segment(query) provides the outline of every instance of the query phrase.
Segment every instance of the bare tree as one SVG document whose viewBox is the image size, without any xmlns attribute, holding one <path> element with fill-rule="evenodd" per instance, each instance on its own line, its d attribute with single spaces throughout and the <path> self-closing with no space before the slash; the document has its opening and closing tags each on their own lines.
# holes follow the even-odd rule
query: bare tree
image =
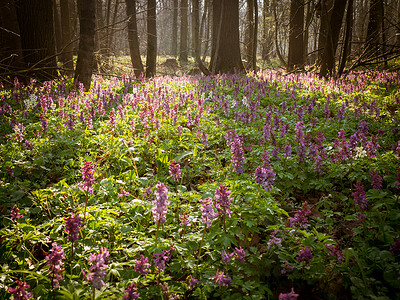
<svg viewBox="0 0 400 300">
<path fill-rule="evenodd" d="M 135 75 L 138 79 L 144 71 L 144 70 L 141 58 L 139 46 L 139 42 L 137 29 L 136 10 L 136 0 L 126 0 L 127 17 L 129 17 L 128 24 L 128 36 L 131 60 Z"/>
<path fill-rule="evenodd" d="M 96 0 L 78 0 L 78 4 L 80 25 L 80 29 L 79 48 L 74 80 L 76 82 L 81 82 L 84 86 L 86 90 L 90 90 L 92 71 L 93 67 L 95 28 L 95 20 Z"/>
<path fill-rule="evenodd" d="M 304 17 L 304 0 L 291 0 L 290 11 L 290 19 L 289 40 L 289 44 L 288 65 L 287 67 L 288 71 L 292 71 L 298 68 L 302 68 L 304 65 L 304 53 L 303 55 L 304 48 L 303 39 Z"/>
<path fill-rule="evenodd" d="M 73 70 L 73 50 L 71 38 L 70 11 L 69 4 L 70 6 L 69 0 L 60 0 L 61 23 L 62 41 L 62 48 L 61 59 L 65 68 L 71 71 Z"/>
<path fill-rule="evenodd" d="M 146 77 L 150 77 L 155 76 L 156 72 L 157 46 L 157 38 L 156 7 L 157 5 L 156 0 L 147 0 L 147 42 L 146 65 Z"/>
<path fill-rule="evenodd" d="M 178 38 L 178 9 L 179 5 L 178 0 L 173 0 L 173 8 L 172 15 L 173 13 L 172 20 L 172 38 L 171 51 L 171 55 L 176 56 L 177 56 Z"/>
<path fill-rule="evenodd" d="M 180 49 L 179 60 L 182 62 L 187 62 L 188 60 L 188 4 L 187 0 L 181 0 L 180 9 L 181 26 L 180 27 Z"/>
</svg>

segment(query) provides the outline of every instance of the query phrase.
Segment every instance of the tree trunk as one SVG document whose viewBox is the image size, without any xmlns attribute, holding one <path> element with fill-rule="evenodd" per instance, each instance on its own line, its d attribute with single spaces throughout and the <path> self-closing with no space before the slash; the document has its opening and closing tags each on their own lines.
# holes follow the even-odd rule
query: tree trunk
<svg viewBox="0 0 400 300">
<path fill-rule="evenodd" d="M 396 29 L 397 27 L 396 34 L 396 38 L 397 46 L 400 47 L 400 1 L 398 1 L 397 10 L 397 24 Z M 399 52 L 400 52 L 400 49 L 396 50 Z"/>
<path fill-rule="evenodd" d="M 80 29 L 79 48 L 74 80 L 76 82 L 81 82 L 84 86 L 87 92 L 90 88 L 93 64 L 94 50 L 95 24 L 95 20 L 96 0 L 78 0 L 78 7 L 80 19 Z"/>
<path fill-rule="evenodd" d="M 258 34 L 258 28 L 259 24 L 258 15 L 258 0 L 254 0 L 254 25 L 253 40 L 253 44 L 252 63 L 252 67 L 255 72 L 257 71 L 257 54 Z"/>
<path fill-rule="evenodd" d="M 335 56 L 339 38 L 340 31 L 342 26 L 342 21 L 345 9 L 346 4 L 346 0 L 336 0 L 333 7 L 332 14 L 329 27 L 326 41 L 321 62 L 320 77 L 324 77 L 328 76 L 333 75 L 335 67 Z"/>
<path fill-rule="evenodd" d="M 0 75 L 2 78 L 2 74 L 14 74 L 15 71 L 25 68 L 25 64 L 23 59 L 20 36 L 19 27 L 15 8 L 14 4 L 12 0 L 0 0 Z"/>
<path fill-rule="evenodd" d="M 157 47 L 157 43 L 156 10 L 156 0 L 147 0 L 147 42 L 146 65 L 146 77 L 150 77 L 155 76 L 156 72 Z"/>
<path fill-rule="evenodd" d="M 211 9 L 212 10 L 210 0 L 206 0 L 207 14 L 205 26 L 204 32 L 205 30 L 205 42 L 203 55 L 202 59 L 204 62 L 209 51 L 210 37 L 210 31 L 212 30 L 211 23 L 212 17 L 209 16 L 212 15 Z"/>
<path fill-rule="evenodd" d="M 245 70 L 241 59 L 239 39 L 239 0 L 213 0 L 213 8 L 214 12 L 220 13 L 221 18 L 219 19 L 217 41 L 215 47 L 213 73 L 228 73 L 241 72 Z M 218 2 L 221 2 L 220 11 L 218 9 Z M 216 16 L 213 16 L 214 21 Z"/>
<path fill-rule="evenodd" d="M 282 64 L 285 68 L 287 67 L 287 63 L 284 59 L 281 53 L 279 45 L 278 36 L 279 20 L 277 14 L 277 10 L 276 6 L 277 6 L 276 0 L 275 0 L 271 3 L 273 3 L 273 9 L 275 25 L 275 42 L 276 52 L 279 59 Z"/>
<path fill-rule="evenodd" d="M 128 38 L 130 51 L 130 55 L 132 64 L 134 71 L 136 77 L 139 78 L 144 71 L 144 70 L 140 54 L 139 46 L 139 42 L 137 29 L 136 8 L 136 0 L 126 0 L 127 17 L 129 17 L 128 24 Z"/>
<path fill-rule="evenodd" d="M 370 0 L 369 17 L 367 32 L 366 41 L 366 50 L 365 52 L 368 58 L 378 56 L 380 46 L 383 42 L 381 37 L 382 33 L 383 11 L 382 12 L 383 4 L 382 0 Z"/>
<path fill-rule="evenodd" d="M 254 0 L 247 0 L 247 29 L 245 49 L 247 63 L 246 68 L 250 68 L 252 67 L 253 59 L 254 37 L 254 30 L 255 32 L 254 23 Z"/>
<path fill-rule="evenodd" d="M 303 68 L 304 64 L 304 53 L 303 55 L 304 47 L 303 33 L 304 23 L 304 0 L 291 0 L 290 13 L 289 45 L 288 62 L 287 70 L 292 71 L 299 68 Z"/>
<path fill-rule="evenodd" d="M 173 8 L 172 27 L 172 38 L 171 51 L 171 55 L 175 56 L 176 57 L 177 56 L 178 38 L 178 13 L 179 5 L 178 0 L 173 0 Z"/>
<path fill-rule="evenodd" d="M 317 12 L 317 16 L 319 16 L 320 20 L 320 27 L 318 39 L 318 50 L 317 63 L 320 64 L 322 60 L 325 45 L 327 37 L 330 21 L 332 6 L 332 0 L 323 0 L 319 1 L 316 7 Z"/>
<path fill-rule="evenodd" d="M 23 55 L 28 68 L 31 69 L 29 75 L 37 78 L 43 80 L 53 79 L 56 75 L 56 68 L 57 66 L 55 52 L 56 51 L 54 33 L 53 6 L 52 0 L 44 0 L 40 1 L 32 0 L 16 1 L 16 8 L 20 32 Z"/>
<path fill-rule="evenodd" d="M 199 33 L 200 29 L 199 22 L 199 15 L 200 11 L 199 6 L 199 0 L 192 0 L 193 10 L 193 38 L 194 44 L 193 42 L 195 60 L 201 72 L 202 72 L 206 75 L 210 75 L 210 71 L 206 68 L 201 59 L 200 54 L 201 50 Z"/>
<path fill-rule="evenodd" d="M 188 4 L 187 0 L 181 0 L 180 9 L 181 24 L 180 29 L 180 51 L 179 60 L 184 63 L 188 61 Z"/>
<path fill-rule="evenodd" d="M 348 0 L 347 7 L 345 24 L 346 24 L 343 41 L 343 46 L 338 71 L 338 76 L 341 76 L 343 73 L 349 53 L 350 46 L 352 33 L 353 19 L 353 0 Z"/>
<path fill-rule="evenodd" d="M 61 30 L 60 15 L 58 7 L 57 2 L 56 0 L 53 0 L 53 9 L 54 33 L 55 38 L 56 52 L 58 60 L 60 61 L 60 54 L 62 50 L 62 37 Z"/>
<path fill-rule="evenodd" d="M 63 49 L 61 55 L 61 59 L 63 63 L 65 70 L 66 68 L 69 72 L 73 72 L 73 47 L 71 39 L 71 35 L 70 16 L 69 0 L 60 0 L 61 21 L 62 37 L 62 47 Z"/>
<path fill-rule="evenodd" d="M 305 22 L 304 36 L 303 45 L 304 46 L 303 55 L 304 56 L 303 60 L 306 65 L 308 63 L 307 60 L 309 50 L 308 48 L 310 32 L 309 34 L 309 29 L 313 18 L 313 14 L 315 7 L 315 6 L 314 2 L 310 1 L 307 4 L 307 8 Z"/>
</svg>

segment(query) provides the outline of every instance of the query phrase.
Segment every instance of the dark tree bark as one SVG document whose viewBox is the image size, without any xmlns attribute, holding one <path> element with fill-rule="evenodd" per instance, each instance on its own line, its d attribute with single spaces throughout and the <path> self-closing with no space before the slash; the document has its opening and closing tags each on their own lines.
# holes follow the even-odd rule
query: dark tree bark
<svg viewBox="0 0 400 300">
<path fill-rule="evenodd" d="M 309 38 L 310 32 L 309 28 L 312 21 L 313 13 L 315 9 L 315 3 L 312 1 L 308 1 L 307 3 L 307 7 L 305 19 L 305 26 L 303 38 L 303 48 L 304 46 L 303 54 L 304 58 L 303 59 L 304 63 L 307 64 L 308 48 Z"/>
<path fill-rule="evenodd" d="M 205 4 L 207 9 L 207 12 L 206 21 L 204 25 L 204 31 L 205 41 L 202 59 L 204 62 L 209 51 L 209 47 L 211 36 L 210 38 L 210 33 L 212 30 L 212 19 L 211 14 L 212 16 L 212 10 L 211 6 L 212 6 L 211 0 L 206 0 Z"/>
<path fill-rule="evenodd" d="M 218 22 L 216 31 L 218 32 L 213 61 L 214 64 L 212 69 L 213 73 L 227 73 L 240 72 L 245 71 L 241 58 L 239 39 L 239 0 L 213 0 L 213 20 Z M 217 18 L 219 14 L 220 18 Z"/>
<path fill-rule="evenodd" d="M 134 71 L 136 77 L 139 78 L 144 71 L 144 70 L 140 54 L 139 46 L 139 42 L 137 29 L 136 10 L 136 0 L 126 0 L 127 16 L 129 17 L 128 24 L 128 36 L 131 60 Z"/>
<path fill-rule="evenodd" d="M 304 0 L 291 0 L 290 13 L 289 45 L 288 62 L 287 70 L 292 71 L 299 68 L 303 68 L 304 64 L 304 53 L 303 55 L 304 47 L 303 31 L 304 25 Z"/>
<path fill-rule="evenodd" d="M 188 61 L 188 4 L 187 0 L 181 0 L 180 9 L 181 26 L 180 27 L 180 51 L 179 60 L 184 63 Z"/>
<path fill-rule="evenodd" d="M 338 69 L 338 75 L 339 77 L 343 73 L 350 50 L 352 32 L 353 22 L 353 0 L 348 0 L 346 13 L 346 17 L 345 24 L 346 24 L 343 41 L 343 47 L 342 49 L 340 61 Z"/>
<path fill-rule="evenodd" d="M 73 46 L 71 38 L 70 11 L 69 4 L 70 6 L 69 0 L 60 0 L 61 21 L 62 41 L 62 48 L 61 59 L 63 63 L 65 69 L 71 72 L 73 71 Z"/>
<path fill-rule="evenodd" d="M 146 77 L 150 77 L 155 76 L 156 72 L 157 47 L 157 43 L 156 10 L 156 0 L 147 0 L 147 42 L 146 65 Z"/>
<path fill-rule="evenodd" d="M 275 43 L 276 53 L 280 61 L 285 68 L 287 68 L 287 63 L 284 59 L 282 54 L 281 53 L 279 45 L 278 37 L 279 19 L 277 15 L 277 5 L 276 0 L 273 0 L 272 3 L 274 18 L 275 24 L 274 37 Z"/>
<path fill-rule="evenodd" d="M 95 20 L 96 0 L 78 0 L 78 5 L 80 20 L 80 30 L 79 47 L 74 82 L 81 82 L 84 86 L 86 90 L 90 89 L 94 57 Z"/>
<path fill-rule="evenodd" d="M 194 54 L 196 62 L 199 68 L 205 75 L 209 75 L 210 71 L 206 68 L 201 59 L 200 54 L 201 50 L 200 43 L 200 38 L 199 33 L 200 29 L 199 20 L 199 15 L 200 11 L 199 4 L 199 0 L 192 0 L 193 10 L 193 34 Z"/>
<path fill-rule="evenodd" d="M 52 0 L 44 0 L 40 1 L 30 0 L 16 1 L 16 8 L 20 32 L 22 49 L 24 60 L 30 70 L 28 75 L 43 80 L 53 79 L 56 75 L 56 64 L 54 31 L 53 8 Z"/>
<path fill-rule="evenodd" d="M 176 56 L 177 56 L 178 42 L 178 13 L 179 5 L 178 0 L 173 0 L 173 5 L 172 28 L 172 38 L 171 51 L 171 55 Z"/>
<path fill-rule="evenodd" d="M 25 68 L 25 64 L 23 59 L 22 52 L 19 28 L 16 12 L 13 0 L 0 0 L 0 76 L 3 74 L 13 75 L 15 71 Z"/>
<path fill-rule="evenodd" d="M 378 56 L 379 49 L 381 44 L 383 44 L 382 36 L 383 14 L 383 0 L 370 0 L 369 17 L 367 32 L 366 41 L 366 50 L 365 52 L 368 58 Z"/>
<path fill-rule="evenodd" d="M 61 53 L 62 49 L 62 37 L 61 28 L 60 15 L 58 7 L 57 2 L 56 0 L 53 0 L 53 11 L 54 31 L 55 37 L 56 53 L 58 57 L 58 60 L 60 60 L 59 54 Z"/>
<path fill-rule="evenodd" d="M 336 0 L 333 7 L 332 12 L 330 23 L 328 30 L 327 37 L 323 53 L 322 61 L 321 62 L 320 77 L 324 77 L 328 76 L 333 75 L 335 67 L 335 55 L 338 43 L 340 31 L 342 26 L 342 21 L 344 14 L 346 4 L 346 0 Z"/>
<path fill-rule="evenodd" d="M 318 18 L 319 16 L 320 20 L 320 26 L 318 40 L 318 53 L 317 60 L 318 64 L 320 64 L 322 60 L 324 47 L 325 47 L 326 41 L 327 36 L 330 22 L 330 18 L 332 9 L 333 0 L 320 0 L 316 6 L 316 13 Z"/>
<path fill-rule="evenodd" d="M 253 44 L 252 63 L 252 67 L 254 71 L 257 71 L 257 56 L 258 36 L 258 28 L 259 24 L 258 15 L 258 0 L 254 0 L 254 27 L 253 40 Z"/>
<path fill-rule="evenodd" d="M 254 22 L 254 0 L 247 0 L 247 35 L 245 47 L 246 52 L 245 50 L 247 64 L 246 68 L 251 68 L 253 64 L 253 52 L 255 42 L 254 39 L 254 33 L 255 29 Z"/>
</svg>

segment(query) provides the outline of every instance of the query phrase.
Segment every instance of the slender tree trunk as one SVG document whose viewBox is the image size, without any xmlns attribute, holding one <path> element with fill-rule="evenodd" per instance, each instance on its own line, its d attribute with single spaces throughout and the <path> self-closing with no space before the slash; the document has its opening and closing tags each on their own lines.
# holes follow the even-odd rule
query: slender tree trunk
<svg viewBox="0 0 400 300">
<path fill-rule="evenodd" d="M 380 46 L 383 42 L 381 37 L 382 33 L 381 31 L 382 27 L 383 17 L 383 0 L 370 0 L 369 17 L 367 32 L 366 43 L 366 51 L 367 57 L 371 57 L 378 56 L 378 53 Z"/>
<path fill-rule="evenodd" d="M 313 13 L 315 9 L 315 5 L 314 2 L 309 1 L 307 3 L 306 22 L 304 32 L 304 39 L 303 44 L 304 48 L 303 53 L 304 57 L 303 60 L 306 65 L 308 63 L 307 60 L 309 50 L 308 48 L 310 32 L 310 26 L 312 21 Z"/>
<path fill-rule="evenodd" d="M 222 16 L 218 25 L 218 38 L 215 52 L 213 73 L 227 73 L 240 72 L 244 71 L 244 67 L 241 58 L 239 39 L 239 0 L 214 0 L 213 4 L 221 1 L 221 6 L 220 15 Z"/>
<path fill-rule="evenodd" d="M 176 57 L 177 56 L 178 40 L 178 14 L 179 4 L 178 0 L 173 0 L 173 6 L 172 29 L 172 38 L 171 51 L 171 55 L 175 56 Z"/>
<path fill-rule="evenodd" d="M 57 2 L 56 0 L 53 0 L 53 9 L 54 31 L 56 50 L 56 52 L 58 60 L 60 60 L 59 54 L 62 52 L 62 35 L 61 30 L 60 15 L 58 7 Z"/>
<path fill-rule="evenodd" d="M 304 53 L 303 55 L 304 47 L 303 33 L 304 23 L 304 0 L 291 0 L 290 13 L 290 19 L 289 42 L 288 67 L 288 71 L 292 71 L 299 68 L 303 68 L 304 64 Z"/>
<path fill-rule="evenodd" d="M 188 61 L 188 4 L 187 0 L 181 0 L 180 9 L 181 24 L 180 31 L 180 51 L 179 60 L 184 63 Z"/>
<path fill-rule="evenodd" d="M 211 4 L 210 1 L 212 0 L 206 0 L 207 10 L 207 15 L 206 19 L 207 21 L 205 25 L 205 42 L 203 55 L 202 60 L 205 61 L 206 59 L 206 57 L 209 51 L 209 46 L 211 37 L 210 36 L 210 32 L 212 29 L 211 23 L 212 17 L 211 18 L 212 12 Z M 210 65 L 211 67 L 211 62 Z"/>
<path fill-rule="evenodd" d="M 246 40 L 245 49 L 246 59 L 247 63 L 246 68 L 250 68 L 252 66 L 253 60 L 254 37 L 254 30 L 255 32 L 254 23 L 254 0 L 247 0 L 247 28 L 246 32 L 247 32 L 246 36 L 247 36 Z"/>
<path fill-rule="evenodd" d="M 258 0 L 254 0 L 254 23 L 253 42 L 253 49 L 252 58 L 252 67 L 255 72 L 257 71 L 257 54 L 258 34 L 258 29 L 259 25 L 258 14 Z"/>
<path fill-rule="evenodd" d="M 318 39 L 318 55 L 317 60 L 318 64 L 320 64 L 322 60 L 323 53 L 326 42 L 330 21 L 332 5 L 332 0 L 320 0 L 316 8 L 317 12 L 317 16 L 321 17 L 320 18 L 320 27 Z"/>
<path fill-rule="evenodd" d="M 322 60 L 321 65 L 320 73 L 320 77 L 325 77 L 329 75 L 333 75 L 335 67 L 335 55 L 338 43 L 344 12 L 346 4 L 346 0 L 336 0 L 333 9 L 328 32 Z"/>
<path fill-rule="evenodd" d="M 351 40 L 353 23 L 353 0 L 348 0 L 347 7 L 345 24 L 346 24 L 343 41 L 343 46 L 338 71 L 338 76 L 339 76 L 344 73 L 343 72 L 346 64 L 347 58 L 350 52 L 349 52 Z"/>
<path fill-rule="evenodd" d="M 95 20 L 96 0 L 78 0 L 78 6 L 80 18 L 80 30 L 79 47 L 74 82 L 81 82 L 86 90 L 87 91 L 90 89 L 92 72 L 93 67 L 95 28 Z"/>
<path fill-rule="evenodd" d="M 287 63 L 284 59 L 281 53 L 279 45 L 278 36 L 279 20 L 277 16 L 277 5 L 276 0 L 273 0 L 273 9 L 275 25 L 275 46 L 277 55 L 279 59 L 283 66 L 287 67 Z"/>
<path fill-rule="evenodd" d="M 146 65 L 146 77 L 150 77 L 155 76 L 156 72 L 157 47 L 157 43 L 156 10 L 156 0 L 147 0 L 147 42 Z"/>
<path fill-rule="evenodd" d="M 14 4 L 12 0 L 0 0 L 0 76 L 3 74 L 12 74 L 17 70 L 25 68 L 25 64 L 23 58 L 21 45 L 20 34 L 17 16 Z"/>
<path fill-rule="evenodd" d="M 397 46 L 400 48 L 400 1 L 398 1 L 397 10 L 397 25 L 396 36 Z M 399 49 L 396 51 L 400 52 L 400 49 Z"/>
<path fill-rule="evenodd" d="M 73 72 L 73 45 L 71 39 L 71 34 L 70 15 L 69 0 L 60 0 L 61 21 L 62 37 L 62 47 L 63 49 L 61 55 L 61 59 L 63 63 L 65 70 L 66 68 L 69 72 Z"/>
<path fill-rule="evenodd" d="M 136 77 L 139 78 L 144 71 L 144 70 L 140 54 L 139 46 L 139 42 L 137 29 L 136 8 L 136 0 L 126 0 L 127 17 L 129 17 L 128 24 L 128 38 L 130 51 L 130 55 L 132 64 L 134 71 Z"/>
<path fill-rule="evenodd" d="M 44 0 L 40 1 L 32 0 L 21 0 L 16 1 L 17 13 L 21 39 L 21 43 L 24 59 L 28 68 L 32 70 L 30 75 L 39 79 L 47 80 L 56 77 L 56 50 L 54 34 L 53 5 L 52 0 Z"/>
<path fill-rule="evenodd" d="M 193 10 L 193 36 L 194 54 L 196 62 L 200 70 L 206 75 L 210 75 L 211 73 L 205 66 L 202 61 L 200 55 L 201 50 L 199 32 L 200 31 L 199 27 L 199 15 L 200 11 L 199 4 L 199 0 L 192 0 Z"/>
</svg>

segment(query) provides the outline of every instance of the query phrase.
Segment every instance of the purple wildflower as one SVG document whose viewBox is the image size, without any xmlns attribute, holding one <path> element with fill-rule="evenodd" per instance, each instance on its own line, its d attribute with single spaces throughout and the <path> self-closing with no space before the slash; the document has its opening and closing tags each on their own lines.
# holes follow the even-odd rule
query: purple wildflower
<svg viewBox="0 0 400 300">
<path fill-rule="evenodd" d="M 238 260 L 243 264 L 245 263 L 244 258 L 246 254 L 243 248 L 241 247 L 235 247 L 235 254 Z"/>
<path fill-rule="evenodd" d="M 171 257 L 170 252 L 174 249 L 172 248 L 168 249 L 170 250 L 164 250 L 160 253 L 156 253 L 155 252 L 153 261 L 155 266 L 156 268 L 157 266 L 157 273 L 160 273 L 164 271 L 166 266 L 165 264 L 169 261 Z"/>
<path fill-rule="evenodd" d="M 343 261 L 343 258 L 342 253 L 339 248 L 339 244 L 338 246 L 337 244 L 335 248 L 333 245 L 325 244 L 324 245 L 328 250 L 328 255 L 335 257 L 340 265 Z"/>
<path fill-rule="evenodd" d="M 373 188 L 377 190 L 381 190 L 382 188 L 382 178 L 379 174 L 379 171 L 371 171 L 370 174 L 372 181 L 371 185 L 372 185 Z"/>
<path fill-rule="evenodd" d="M 112 128 L 113 129 L 117 128 L 116 127 L 115 109 L 113 108 L 112 108 L 109 114 L 109 122 Z"/>
<path fill-rule="evenodd" d="M 276 175 L 274 173 L 272 168 L 266 168 L 258 166 L 255 171 L 254 175 L 255 179 L 255 181 L 261 185 L 265 190 L 270 191 L 272 190 L 272 185 L 275 180 Z"/>
<path fill-rule="evenodd" d="M 19 280 L 17 280 L 16 283 L 17 283 L 17 287 L 15 288 L 10 287 L 9 286 L 8 291 L 11 295 L 12 293 L 15 300 L 26 300 L 32 298 L 33 298 L 33 294 L 30 292 L 25 291 L 31 287 L 25 282 L 26 281 L 22 282 Z"/>
<path fill-rule="evenodd" d="M 189 215 L 185 210 L 182 215 L 179 216 L 180 222 L 181 220 L 180 225 L 185 226 L 190 226 L 190 222 Z"/>
<path fill-rule="evenodd" d="M 74 216 L 71 212 L 71 216 L 67 218 L 64 218 L 65 224 L 65 230 L 69 235 L 68 239 L 72 242 L 75 242 L 79 237 L 79 231 L 81 227 L 83 227 L 82 219 L 78 215 Z"/>
<path fill-rule="evenodd" d="M 286 144 L 284 148 L 284 158 L 286 159 L 290 159 L 292 154 L 292 148 L 291 144 Z"/>
<path fill-rule="evenodd" d="M 211 197 L 209 197 L 207 198 L 198 200 L 200 201 L 202 205 L 200 209 L 201 209 L 202 213 L 202 222 L 205 224 L 206 228 L 210 228 L 214 218 L 216 218 L 216 214 L 213 207 L 213 201 Z"/>
<path fill-rule="evenodd" d="M 82 168 L 83 189 L 83 190 L 91 194 L 93 193 L 92 185 L 95 183 L 94 174 L 93 161 L 86 161 L 85 163 L 84 161 L 84 166 Z"/>
<path fill-rule="evenodd" d="M 289 221 L 289 225 L 292 227 L 297 223 L 303 226 L 303 229 L 308 223 L 308 216 L 312 214 L 311 209 L 307 202 L 305 202 L 303 203 L 303 207 L 302 209 L 297 211 L 293 218 L 292 217 Z"/>
<path fill-rule="evenodd" d="M 396 176 L 396 185 L 397 189 L 400 189 L 400 166 L 397 168 L 398 172 Z"/>
<path fill-rule="evenodd" d="M 170 203 L 171 202 L 167 200 L 169 196 L 168 195 L 168 190 L 169 188 L 159 181 L 156 187 L 155 195 L 155 199 L 153 202 L 154 207 L 153 205 L 152 211 L 155 224 L 159 223 L 162 224 L 166 222 L 167 207 Z"/>
<path fill-rule="evenodd" d="M 389 250 L 391 252 L 392 256 L 395 256 L 400 253 L 400 239 L 399 241 L 396 237 L 394 244 L 391 244 Z"/>
<path fill-rule="evenodd" d="M 193 278 L 191 275 L 188 277 L 189 285 L 189 289 L 191 289 L 191 290 L 195 288 L 197 286 L 198 278 L 197 280 L 194 276 Z"/>
<path fill-rule="evenodd" d="M 363 210 L 367 209 L 367 205 L 366 192 L 365 192 L 363 184 L 359 181 L 357 181 L 354 188 L 352 195 L 356 204 Z"/>
<path fill-rule="evenodd" d="M 141 293 L 137 292 L 137 287 L 135 283 L 133 282 L 124 290 L 124 294 L 122 298 L 125 300 L 135 300 L 139 298 L 140 294 Z"/>
<path fill-rule="evenodd" d="M 11 221 L 12 220 L 16 220 L 14 221 L 18 222 L 18 219 L 23 217 L 23 215 L 19 213 L 19 209 L 16 204 L 15 204 L 10 214 Z"/>
<path fill-rule="evenodd" d="M 276 236 L 277 232 L 277 230 L 275 231 L 274 232 L 270 234 L 270 239 L 267 244 L 267 249 L 269 249 L 274 245 L 281 246 L 281 238 L 277 238 Z"/>
<path fill-rule="evenodd" d="M 299 263 L 300 262 L 304 261 L 306 266 L 309 266 L 310 262 L 310 261 L 313 257 L 310 246 L 309 248 L 307 245 L 304 249 L 300 250 L 299 251 L 297 259 Z"/>
<path fill-rule="evenodd" d="M 233 167 L 233 171 L 238 173 L 241 174 L 243 173 L 243 168 L 245 160 L 244 157 L 243 143 L 241 138 L 236 136 L 232 140 L 231 145 L 232 163 Z"/>
<path fill-rule="evenodd" d="M 120 188 L 120 193 L 117 194 L 118 198 L 126 197 L 130 195 L 130 194 L 121 187 Z"/>
<path fill-rule="evenodd" d="M 357 219 L 356 224 L 359 225 L 366 216 L 366 214 L 364 213 L 360 213 L 357 215 Z"/>
<path fill-rule="evenodd" d="M 49 268 L 50 273 L 52 276 L 52 285 L 53 289 L 55 289 L 59 287 L 59 281 L 63 279 L 63 276 L 60 274 L 64 271 L 61 268 L 63 264 L 63 259 L 65 259 L 64 250 L 55 242 L 52 243 L 52 248 L 50 251 L 51 253 L 47 256 L 45 258 L 47 261 L 47 265 Z"/>
<path fill-rule="evenodd" d="M 291 266 L 289 264 L 286 260 L 285 263 L 281 271 L 281 273 L 282 275 L 287 273 L 287 270 L 293 271 L 291 270 L 295 269 Z"/>
<path fill-rule="evenodd" d="M 234 254 L 234 252 L 233 252 L 230 254 L 226 253 L 225 249 L 224 251 L 223 249 L 221 253 L 222 260 L 225 264 L 229 264 L 230 263 L 230 259 Z"/>
<path fill-rule="evenodd" d="M 219 271 L 219 269 L 217 269 L 217 273 L 216 274 L 213 278 L 215 283 L 216 283 L 222 286 L 228 286 L 232 283 L 232 279 L 229 277 L 228 273 L 225 274 L 223 270 L 220 274 Z"/>
<path fill-rule="evenodd" d="M 298 298 L 299 294 L 295 294 L 293 287 L 292 289 L 291 287 L 291 292 L 289 293 L 283 294 L 285 293 L 280 293 L 279 296 L 279 300 L 296 300 Z"/>
<path fill-rule="evenodd" d="M 134 266 L 134 271 L 138 272 L 143 275 L 145 276 L 149 273 L 150 263 L 148 262 L 148 258 L 144 256 L 141 253 L 140 259 L 136 261 L 135 268 Z"/>
<path fill-rule="evenodd" d="M 83 274 L 86 280 L 90 281 L 93 285 L 93 287 L 99 290 L 101 289 L 101 287 L 105 285 L 105 284 L 103 280 L 104 278 L 107 273 L 108 272 L 104 270 L 108 267 L 109 259 L 110 255 L 106 248 L 101 247 L 100 251 L 97 255 L 92 253 L 89 258 L 89 262 L 91 263 L 91 267 L 89 268 L 89 272 L 87 275 L 84 271 Z"/>
<path fill-rule="evenodd" d="M 229 210 L 230 204 L 231 206 L 230 190 L 227 189 L 227 186 L 220 184 L 220 187 L 216 189 L 215 193 L 216 201 L 215 206 L 219 215 L 227 215 L 230 219 L 231 215 L 231 211 Z"/>
<path fill-rule="evenodd" d="M 13 168 L 9 166 L 5 167 L 7 168 L 7 173 L 10 177 L 15 178 L 15 175 L 13 171 Z"/>
<path fill-rule="evenodd" d="M 181 171 L 179 163 L 178 165 L 174 160 L 170 162 L 169 167 L 169 174 L 173 179 L 178 181 L 179 180 L 183 177 L 181 177 Z"/>
</svg>

